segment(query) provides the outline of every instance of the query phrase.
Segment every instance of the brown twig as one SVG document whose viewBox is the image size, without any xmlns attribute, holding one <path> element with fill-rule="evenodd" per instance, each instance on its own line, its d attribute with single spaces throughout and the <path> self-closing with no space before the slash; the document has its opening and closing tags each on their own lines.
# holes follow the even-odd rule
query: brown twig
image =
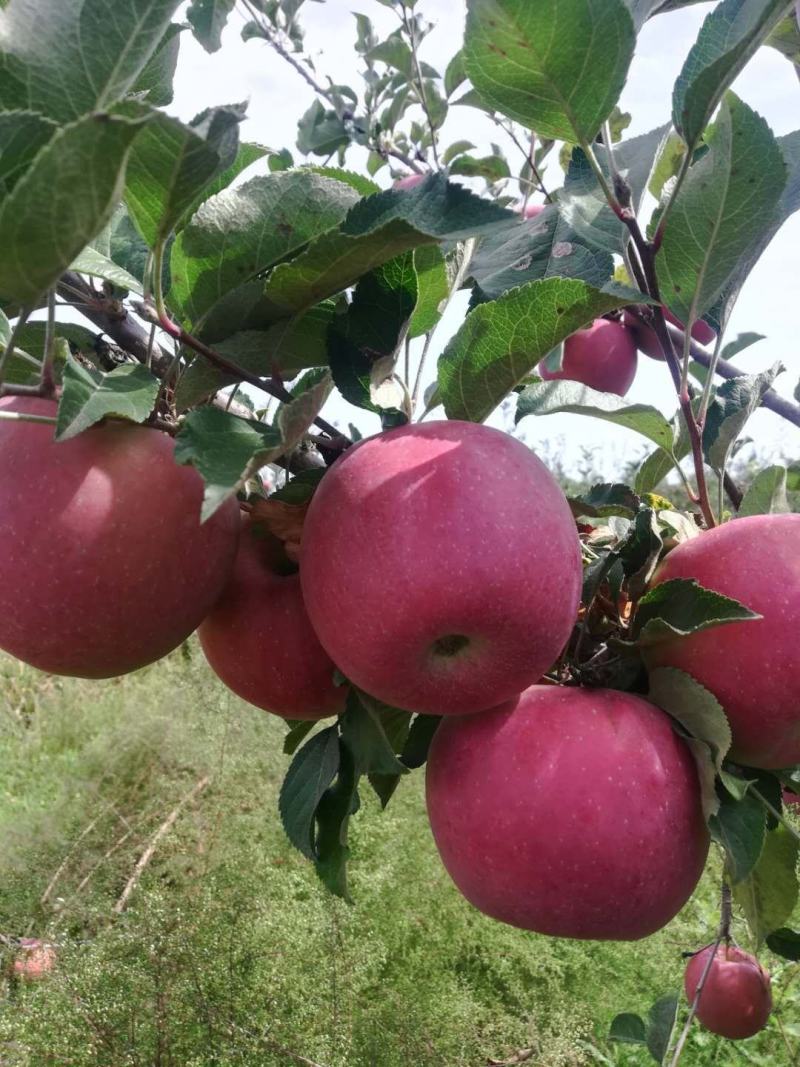
<svg viewBox="0 0 800 1067">
<path fill-rule="evenodd" d="M 262 378 L 231 361 L 186 331 L 176 323 L 166 317 L 161 317 L 160 322 L 162 329 L 181 344 L 204 356 L 210 362 L 221 369 L 284 403 L 289 403 L 295 398 L 284 386 L 273 378 Z M 318 416 L 312 421 L 332 439 L 330 447 L 340 441 L 342 449 L 352 443 L 349 438 L 326 420 Z"/>
<path fill-rule="evenodd" d="M 119 915 L 124 911 L 129 898 L 139 881 L 143 872 L 151 860 L 160 841 L 173 827 L 184 807 L 208 787 L 211 778 L 207 776 L 198 781 L 188 793 L 183 797 L 156 831 L 149 844 L 140 857 L 131 876 L 125 886 L 122 893 L 113 908 L 113 913 Z"/>
<path fill-rule="evenodd" d="M 140 324 L 120 302 L 95 292 L 79 273 L 69 271 L 62 276 L 57 286 L 57 293 L 65 303 L 75 308 L 126 352 L 133 356 L 138 362 L 150 367 L 157 376 L 162 377 L 169 368 L 172 357 L 153 339 L 151 344 L 151 329 Z"/>
</svg>

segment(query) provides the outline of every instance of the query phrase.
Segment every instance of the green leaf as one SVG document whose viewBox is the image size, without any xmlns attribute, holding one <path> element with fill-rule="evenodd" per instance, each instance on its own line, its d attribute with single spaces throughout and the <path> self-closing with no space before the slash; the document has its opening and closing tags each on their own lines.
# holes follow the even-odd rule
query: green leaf
<svg viewBox="0 0 800 1067">
<path fill-rule="evenodd" d="M 106 374 L 86 368 L 70 357 L 67 361 L 63 374 L 63 393 L 59 403 L 55 439 L 63 441 L 75 436 L 107 416 L 115 416 L 142 424 L 150 415 L 158 393 L 159 381 L 141 364 L 125 364 Z"/>
<path fill-rule="evenodd" d="M 791 917 L 798 900 L 798 885 L 796 871 L 798 855 L 798 843 L 791 831 L 781 824 L 767 835 L 759 859 L 747 878 L 733 887 L 734 898 L 745 914 L 752 936 L 757 944 L 763 943 L 766 936 L 779 929 Z"/>
<path fill-rule="evenodd" d="M 347 861 L 349 857 L 348 838 L 349 821 L 358 801 L 357 787 L 358 781 L 354 759 L 347 745 L 342 742 L 340 746 L 340 756 L 338 774 L 335 783 L 322 795 L 317 808 L 317 834 L 315 867 L 318 875 L 330 892 L 346 900 L 350 900 L 347 882 Z"/>
<path fill-rule="evenodd" d="M 350 186 L 362 197 L 366 197 L 381 191 L 381 187 L 373 181 L 356 172 L 337 167 L 314 164 L 304 164 L 302 169 L 341 182 Z"/>
<path fill-rule="evenodd" d="M 349 402 L 368 410 L 393 409 L 402 405 L 402 397 L 398 404 L 382 402 L 375 390 L 392 375 L 394 358 L 417 301 L 417 279 L 411 253 L 406 253 L 365 276 L 359 281 L 346 315 L 334 321 L 329 333 L 328 346 L 330 366 L 337 388 Z"/>
<path fill-rule="evenodd" d="M 720 357 L 725 360 L 732 360 L 738 354 L 759 341 L 765 339 L 765 335 L 755 332 L 745 332 L 740 334 L 733 340 L 727 343 L 721 350 Z"/>
<path fill-rule="evenodd" d="M 180 48 L 180 36 L 186 27 L 179 23 L 171 23 L 157 48 L 131 88 L 131 93 L 137 96 L 147 104 L 154 107 L 165 107 L 173 101 L 173 84 Z"/>
<path fill-rule="evenodd" d="M 550 277 L 575 277 L 597 288 L 603 287 L 613 275 L 613 258 L 608 252 L 587 247 L 585 240 L 572 229 L 555 206 L 549 205 L 532 220 L 514 220 L 481 241 L 470 264 L 470 275 L 477 283 L 484 299 L 495 299 L 510 290 L 530 282 Z"/>
<path fill-rule="evenodd" d="M 7 196 L 11 191 L 18 180 L 32 164 L 37 154 L 53 136 L 58 128 L 56 124 L 42 115 L 27 111 L 0 111 L 0 198 Z"/>
<path fill-rule="evenodd" d="M 464 50 L 466 72 L 481 97 L 494 109 L 546 137 L 580 143 L 591 141 L 613 108 L 624 84 L 636 40 L 633 23 L 623 0 L 525 0 L 469 0 Z"/>
<path fill-rule="evenodd" d="M 103 255 L 91 246 L 87 246 L 73 261 L 70 265 L 70 269 L 81 273 L 100 278 L 111 283 L 115 287 L 129 290 L 138 295 L 142 295 L 143 291 L 141 282 L 135 277 L 108 257 Z"/>
<path fill-rule="evenodd" d="M 154 248 L 168 237 L 211 181 L 235 161 L 238 148 L 238 127 L 244 116 L 242 106 L 226 106 L 212 109 L 200 114 L 188 125 L 159 112 L 133 144 L 127 171 L 125 199 L 132 218 L 149 246 Z"/>
<path fill-rule="evenodd" d="M 342 120 L 334 110 L 326 110 L 319 100 L 316 98 L 298 122 L 297 148 L 304 155 L 313 154 L 326 157 L 349 144 L 350 136 Z"/>
<path fill-rule="evenodd" d="M 599 517 L 620 516 L 631 519 L 638 510 L 641 502 L 627 485 L 620 483 L 600 483 L 592 486 L 589 491 L 577 497 L 567 498 L 575 516 Z"/>
<path fill-rule="evenodd" d="M 768 219 L 762 215 L 763 228 L 757 240 L 741 257 L 716 305 L 709 314 L 716 323 L 726 322 L 744 283 L 758 260 L 786 220 L 800 208 L 800 130 L 776 139 L 785 164 L 788 177 L 779 201 L 777 211 Z"/>
<path fill-rule="evenodd" d="M 791 510 L 787 495 L 787 468 L 775 465 L 761 470 L 755 477 L 745 493 L 737 514 L 737 518 L 763 514 L 786 513 Z"/>
<path fill-rule="evenodd" d="M 41 151 L 0 207 L 0 295 L 24 305 L 34 303 L 57 279 L 108 221 L 121 194 L 126 160 L 131 143 L 141 128 L 140 123 L 108 115 L 91 116 L 61 128 Z"/>
<path fill-rule="evenodd" d="M 710 308 L 734 275 L 739 264 L 759 243 L 777 211 L 786 182 L 786 169 L 780 149 L 765 121 L 733 94 L 727 93 L 718 119 L 707 136 L 709 151 L 692 167 L 678 196 L 664 235 L 658 259 L 659 280 L 664 301 L 682 322 L 696 318 Z"/>
<path fill-rule="evenodd" d="M 269 498 L 294 505 L 301 505 L 310 501 L 323 476 L 327 471 L 327 467 L 320 467 L 300 471 L 285 485 L 271 494 Z"/>
<path fill-rule="evenodd" d="M 510 171 L 507 161 L 501 156 L 491 154 L 480 158 L 467 154 L 456 157 L 450 165 L 449 170 L 450 174 L 471 177 L 482 177 L 490 184 L 497 182 L 510 177 Z"/>
<path fill-rule="evenodd" d="M 634 633 L 637 643 L 643 647 L 686 636 L 723 624 L 762 618 L 737 601 L 702 586 L 694 579 L 673 579 L 659 584 L 648 592 L 639 602 L 635 618 Z"/>
<path fill-rule="evenodd" d="M 651 1008 L 648 1017 L 646 1041 L 648 1050 L 657 1064 L 663 1063 L 670 1045 L 676 1021 L 679 1001 L 679 995 L 675 993 L 665 995 L 657 1000 Z"/>
<path fill-rule="evenodd" d="M 444 87 L 448 99 L 455 91 L 466 79 L 465 59 L 463 50 L 459 49 L 451 59 L 446 67 L 444 77 Z"/>
<path fill-rule="evenodd" d="M 414 249 L 413 261 L 417 282 L 417 301 L 408 326 L 408 336 L 411 340 L 432 330 L 441 317 L 442 309 L 449 295 L 449 281 L 446 261 L 440 249 L 433 244 Z"/>
<path fill-rule="evenodd" d="M 290 841 L 299 851 L 310 859 L 315 859 L 314 840 L 314 820 L 320 801 L 337 774 L 340 764 L 339 740 L 337 726 L 331 726 L 312 737 L 295 755 L 290 765 L 280 791 L 279 810 L 285 831 Z"/>
<path fill-rule="evenodd" d="M 794 962 L 800 961 L 800 933 L 787 927 L 781 927 L 766 937 L 766 944 L 773 953 Z"/>
<path fill-rule="evenodd" d="M 122 4 L 114 0 L 59 0 L 46 6 L 26 0 L 10 0 L 0 14 L 0 99 L 4 110 L 29 109 L 64 123 L 107 110 L 123 98 L 134 86 L 154 53 L 159 47 L 181 0 L 127 0 Z M 86 158 L 84 175 L 95 172 L 90 158 Z"/>
<path fill-rule="evenodd" d="M 510 218 L 510 213 L 435 174 L 410 191 L 397 192 L 391 190 L 366 198 L 354 206 L 339 229 L 316 239 L 307 249 L 290 262 L 277 266 L 266 283 L 264 294 L 274 319 L 292 316 L 354 284 L 359 278 L 410 249 L 444 240 L 457 240 L 486 232 Z"/>
<path fill-rule="evenodd" d="M 244 419 L 216 407 L 202 407 L 190 412 L 186 417 L 175 440 L 175 458 L 178 463 L 193 465 L 203 477 L 205 489 L 201 518 L 204 522 L 228 499 L 233 496 L 251 473 L 281 451 L 282 441 L 280 431 L 253 420 Z"/>
<path fill-rule="evenodd" d="M 345 710 L 340 720 L 342 737 L 354 758 L 357 773 L 394 776 L 408 773 L 408 769 L 398 758 L 381 719 L 378 705 L 369 698 L 361 699 L 359 694 L 351 688 Z M 404 711 L 408 721 L 412 715 Z"/>
<path fill-rule="evenodd" d="M 609 1030 L 609 1040 L 620 1043 L 642 1045 L 646 1045 L 646 1034 L 645 1023 L 639 1015 L 631 1013 L 620 1013 L 613 1019 Z"/>
<path fill-rule="evenodd" d="M 746 879 L 757 863 L 763 847 L 766 834 L 765 814 L 760 802 L 748 793 L 739 801 L 723 789 L 720 793 L 720 806 L 718 812 L 708 821 L 712 836 L 725 850 L 727 868 L 734 885 Z"/>
<path fill-rule="evenodd" d="M 627 238 L 627 229 L 611 210 L 582 148 L 575 148 L 572 153 L 559 206 L 565 220 L 573 230 L 588 246 L 619 255 L 623 254 Z M 614 147 L 615 164 L 618 172 L 625 180 L 630 191 L 632 211 L 638 212 L 652 172 L 657 151 L 669 129 L 666 125 L 620 143 Z M 600 165 L 610 182 L 610 168 L 607 153 L 603 147 L 595 146 Z"/>
<path fill-rule="evenodd" d="M 235 6 L 236 0 L 192 0 L 186 12 L 186 17 L 192 28 L 194 36 L 208 53 L 216 52 L 221 46 L 221 34 Z"/>
<path fill-rule="evenodd" d="M 764 395 L 783 368 L 779 363 L 772 368 L 761 374 L 728 380 L 716 390 L 715 397 L 709 407 L 703 431 L 703 452 L 708 463 L 716 471 L 724 470 L 733 447 L 747 421 L 759 406 Z"/>
<path fill-rule="evenodd" d="M 171 253 L 172 286 L 171 299 L 178 303 L 191 321 L 197 323 L 222 296 L 300 250 L 311 240 L 338 225 L 358 198 L 357 192 L 345 184 L 302 169 L 256 177 L 234 189 L 228 189 L 206 200 L 176 240 Z"/>
<path fill-rule="evenodd" d="M 517 422 L 529 414 L 542 415 L 560 412 L 566 412 L 591 416 L 629 428 L 645 436 L 667 452 L 671 451 L 674 439 L 673 427 L 657 408 L 642 404 L 632 404 L 612 394 L 598 392 L 579 383 L 566 380 L 540 383 L 529 386 L 519 396 L 516 415 Z"/>
<path fill-rule="evenodd" d="M 653 169 L 648 181 L 648 190 L 655 199 L 659 200 L 666 184 L 669 180 L 677 175 L 687 150 L 682 138 L 670 127 L 660 146 Z"/>
<path fill-rule="evenodd" d="M 300 745 L 314 728 L 318 723 L 314 720 L 287 720 L 287 724 L 289 728 L 284 738 L 283 751 L 285 755 L 294 755 Z"/>
<path fill-rule="evenodd" d="M 715 768 L 719 770 L 731 744 L 731 731 L 725 713 L 716 698 L 690 675 L 674 668 L 664 667 L 650 671 L 648 699 L 675 719 L 694 738 L 704 742 L 710 747 Z"/>
<path fill-rule="evenodd" d="M 281 434 L 280 451 L 289 454 L 299 445 L 330 395 L 333 385 L 330 373 L 326 368 L 308 372 L 308 375 L 293 389 L 297 396 L 290 402 L 282 403 L 278 409 L 274 424 Z"/>
<path fill-rule="evenodd" d="M 401 760 L 405 766 L 411 769 L 417 769 L 424 765 L 427 760 L 429 749 L 437 728 L 442 720 L 441 716 L 422 714 L 415 716 L 411 724 L 406 742 L 400 755 Z"/>
<path fill-rule="evenodd" d="M 673 123 L 690 148 L 694 147 L 727 89 L 780 21 L 786 10 L 786 0 L 722 0 L 705 19 L 696 43 L 692 48 L 676 81 L 673 93 Z"/>
<path fill-rule="evenodd" d="M 439 360 L 438 380 L 441 395 L 448 417 L 482 421 L 537 365 L 552 349 L 574 332 L 600 316 L 630 300 L 630 292 L 610 283 L 604 290 L 596 289 L 579 280 L 553 277 L 529 283 L 473 310 L 448 344 Z M 523 391 L 518 402 L 517 421 L 545 402 L 544 395 L 534 393 L 542 387 L 534 385 Z M 593 397 L 602 407 L 606 396 L 589 390 Z M 567 396 L 563 393 L 548 396 Z"/>
</svg>

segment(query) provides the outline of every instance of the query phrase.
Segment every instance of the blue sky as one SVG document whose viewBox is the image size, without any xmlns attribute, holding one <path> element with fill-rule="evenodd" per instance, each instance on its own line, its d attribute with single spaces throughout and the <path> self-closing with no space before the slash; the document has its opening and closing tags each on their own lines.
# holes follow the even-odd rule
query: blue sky
<svg viewBox="0 0 800 1067">
<path fill-rule="evenodd" d="M 185 33 L 171 112 L 186 120 L 206 106 L 249 99 L 249 116 L 241 135 L 276 148 L 294 147 L 297 119 L 314 98 L 311 90 L 294 71 L 263 42 L 239 40 L 242 21 L 235 17 L 224 38 L 223 50 L 210 57 Z M 786 225 L 755 269 L 736 308 L 727 338 L 747 329 L 766 334 L 766 339 L 739 357 L 741 369 L 753 373 L 781 360 L 788 368 L 776 387 L 790 397 L 800 377 L 800 361 L 797 320 L 800 214 Z M 714 5 L 709 3 L 657 18 L 644 28 L 620 105 L 634 116 L 627 135 L 642 133 L 668 120 L 672 84 L 706 14 Z M 382 36 L 397 27 L 396 16 L 374 0 L 308 1 L 302 10 L 308 48 L 320 73 L 359 88 L 359 60 L 353 49 L 355 23 L 352 12 L 368 13 Z M 630 431 L 579 416 L 560 415 L 525 420 L 520 433 L 534 448 L 562 451 L 570 467 L 578 465 L 582 447 L 592 448 L 598 468 L 609 478 L 638 450 L 644 451 L 644 442 Z M 734 90 L 767 119 L 776 135 L 787 133 L 800 126 L 800 84 L 790 64 L 774 50 L 763 48 L 735 83 Z M 419 0 L 418 9 L 437 26 L 425 43 L 422 56 L 442 71 L 463 36 L 464 4 L 458 0 Z M 759 411 L 747 428 L 765 453 L 800 458 L 800 431 L 768 411 Z M 671 414 L 675 407 L 670 379 L 664 365 L 640 356 L 638 376 L 628 396 L 633 401 L 652 403 Z M 482 146 L 499 139 L 499 131 L 475 109 L 453 107 L 442 134 L 445 144 L 464 137 Z M 367 433 L 377 430 L 376 419 L 337 399 L 328 413 L 337 421 L 353 421 Z M 463 319 L 466 299 L 454 301 L 438 331 L 432 355 L 436 356 Z M 556 160 L 550 166 L 550 185 L 561 185 L 560 169 Z M 358 166 L 358 154 L 352 153 L 351 166 Z M 509 145 L 509 157 L 516 162 L 515 149 Z M 378 180 L 388 181 L 386 170 Z"/>
</svg>

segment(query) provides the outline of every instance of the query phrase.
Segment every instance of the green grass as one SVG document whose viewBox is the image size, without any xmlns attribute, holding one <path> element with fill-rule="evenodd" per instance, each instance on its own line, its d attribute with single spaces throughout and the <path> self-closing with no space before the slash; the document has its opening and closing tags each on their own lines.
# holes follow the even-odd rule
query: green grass
<svg viewBox="0 0 800 1067">
<path fill-rule="evenodd" d="M 244 1065 L 282 1067 L 303 1062 L 335 1067 L 477 1067 L 533 1048 L 529 1063 L 542 1067 L 608 1063 L 630 1066 L 651 1062 L 641 1049 L 609 1046 L 604 1037 L 612 1016 L 623 1010 L 645 1011 L 658 996 L 680 986 L 681 952 L 709 941 L 714 926 L 716 889 L 712 877 L 671 927 L 645 942 L 630 945 L 555 941 L 507 928 L 478 914 L 460 898 L 440 866 L 426 823 L 420 773 L 406 780 L 384 814 L 367 794 L 352 827 L 351 907 L 326 895 L 308 865 L 285 841 L 277 814 L 277 791 L 288 759 L 281 752 L 283 724 L 224 693 L 193 648 L 137 675 L 101 684 L 50 679 L 0 659 L 0 933 L 51 938 L 60 945 L 58 970 L 46 980 L 22 985 L 4 979 L 0 995 L 0 1063 L 5 1067 L 201 1067 Z M 797 1003 L 787 982 L 798 972 L 773 960 L 778 1010 L 788 1047 L 775 1021 L 763 1035 L 737 1047 L 694 1030 L 683 1064 L 798 1063 Z M 146 844 L 183 796 L 207 774 L 212 782 L 182 813 L 158 847 L 120 918 L 112 910 Z M 41 897 L 60 869 L 47 900 Z"/>
</svg>

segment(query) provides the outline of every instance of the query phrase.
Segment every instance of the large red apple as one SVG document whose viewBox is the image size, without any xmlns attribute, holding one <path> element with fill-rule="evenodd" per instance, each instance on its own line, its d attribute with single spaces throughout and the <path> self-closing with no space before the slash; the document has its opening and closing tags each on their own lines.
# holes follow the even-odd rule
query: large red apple
<svg viewBox="0 0 800 1067">
<path fill-rule="evenodd" d="M 709 846 L 695 762 L 686 744 L 675 734 L 666 715 L 640 697 L 618 691 L 535 685 L 513 701 L 482 714 L 443 721 L 434 736 L 427 764 L 427 807 L 434 838 L 447 871 L 463 895 L 482 912 L 511 925 L 549 935 L 587 939 L 639 939 L 666 925 L 687 901 L 702 874 Z"/>
<path fill-rule="evenodd" d="M 344 707 L 345 688 L 333 684 L 334 665 L 321 646 L 309 620 L 302 598 L 299 573 L 280 573 L 276 566 L 270 541 L 247 521 L 243 529 L 233 577 L 222 598 L 200 626 L 198 635 L 208 662 L 224 683 L 246 701 L 288 719 L 317 719 L 340 712 Z"/>
<path fill-rule="evenodd" d="M 752 955 L 733 945 L 720 944 L 717 948 L 700 995 L 696 1015 L 705 1028 L 718 1035 L 732 1039 L 747 1039 L 765 1027 L 772 1008 L 770 976 Z M 685 972 L 684 985 L 687 1001 L 693 1003 L 708 960 L 714 951 L 714 945 L 710 945 L 696 954 L 690 959 Z"/>
<path fill-rule="evenodd" d="M 50 673 L 98 678 L 124 674 L 163 657 L 196 629 L 223 591 L 235 558 L 239 529 L 238 506 L 232 500 L 201 526 L 202 479 L 193 468 L 175 464 L 172 438 L 159 431 L 124 422 L 107 422 L 60 444 L 54 441 L 52 425 L 0 420 L 0 647 L 23 661 Z M 54 416 L 57 404 L 49 400 L 12 397 L 0 400 L 0 410 Z"/>
<path fill-rule="evenodd" d="M 633 332 L 639 350 L 653 359 L 663 360 L 664 358 L 660 343 L 654 329 L 641 322 L 626 310 L 623 314 L 623 324 Z M 702 319 L 698 319 L 692 325 L 691 337 L 701 345 L 711 345 L 716 339 L 716 333 L 712 327 Z M 662 308 L 667 321 L 683 331 L 685 325 L 671 312 L 666 308 Z"/>
<path fill-rule="evenodd" d="M 733 739 L 730 758 L 746 765 L 774 770 L 800 763 L 800 675 L 797 646 L 800 629 L 800 514 L 778 514 L 741 518 L 722 525 L 674 548 L 660 567 L 654 579 L 656 584 L 675 578 L 695 578 L 701 585 L 735 599 L 764 618 L 723 625 L 652 646 L 645 655 L 649 666 L 673 666 L 690 674 L 716 696 L 729 718 Z"/>
<path fill-rule="evenodd" d="M 572 334 L 564 343 L 561 371 L 550 371 L 540 362 L 537 372 L 545 380 L 567 379 L 577 381 L 599 391 L 610 392 L 623 396 L 627 393 L 635 377 L 637 366 L 637 350 L 634 335 L 625 327 L 619 323 L 604 319 L 598 319 L 589 327 Z"/>
<path fill-rule="evenodd" d="M 311 621 L 330 657 L 353 683 L 384 702 L 407 710 L 448 715 L 480 711 L 512 696 L 540 678 L 556 659 L 569 637 L 576 615 L 582 580 L 578 533 L 562 492 L 543 464 L 519 440 L 492 428 L 459 421 L 440 421 L 401 427 L 362 442 L 346 452 L 327 473 L 311 502 L 303 534 L 300 565 L 303 593 Z"/>
</svg>

